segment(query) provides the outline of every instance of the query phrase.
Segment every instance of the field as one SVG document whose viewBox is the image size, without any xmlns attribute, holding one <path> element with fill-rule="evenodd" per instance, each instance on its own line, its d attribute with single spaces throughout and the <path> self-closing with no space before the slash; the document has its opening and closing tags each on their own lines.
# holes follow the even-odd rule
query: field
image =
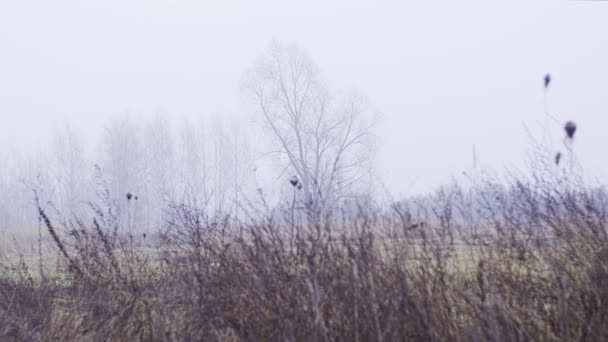
<svg viewBox="0 0 608 342">
<path fill-rule="evenodd" d="M 533 183 L 509 189 L 443 192 L 424 202 L 401 202 L 385 210 L 362 205 L 340 214 L 327 212 L 310 221 L 292 222 L 267 218 L 246 222 L 228 219 L 210 219 L 194 207 L 174 206 L 171 221 L 156 232 L 129 234 L 97 217 L 90 225 L 56 226 L 43 210 L 43 250 L 37 251 L 37 235 L 30 238 L 30 247 L 3 254 L 0 284 L 0 340 L 121 340 L 173 341 L 184 340 L 322 340 L 527 341 L 607 340 L 608 336 L 608 237 L 606 226 L 606 195 L 605 191 L 562 189 Z"/>
</svg>

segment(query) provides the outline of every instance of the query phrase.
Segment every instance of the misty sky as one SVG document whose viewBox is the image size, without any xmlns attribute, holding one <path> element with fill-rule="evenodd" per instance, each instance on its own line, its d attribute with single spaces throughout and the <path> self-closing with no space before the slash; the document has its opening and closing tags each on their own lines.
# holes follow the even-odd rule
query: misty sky
<svg viewBox="0 0 608 342">
<path fill-rule="evenodd" d="M 171 117 L 227 116 L 248 122 L 253 121 L 238 91 L 243 73 L 264 53 L 271 39 L 296 43 L 305 48 L 318 64 L 326 80 L 337 90 L 355 88 L 367 95 L 383 116 L 376 131 L 380 139 L 377 168 L 395 195 L 427 190 L 472 167 L 472 148 L 475 144 L 479 165 L 496 171 L 523 165 L 528 140 L 524 125 L 536 132 L 543 117 L 543 75 L 550 71 L 554 80 L 548 96 L 549 110 L 562 121 L 572 119 L 579 124 L 575 147 L 588 175 L 608 181 L 608 134 L 608 2 L 552 0 L 544 1 L 330 1 L 170 1 L 150 0 L 56 1 L 0 0 L 0 142 L 4 148 L 30 148 L 50 135 L 53 128 L 67 120 L 91 141 L 111 118 L 126 114 L 135 115 L 165 112 Z M 561 128 L 556 125 L 552 129 L 558 137 Z"/>
</svg>

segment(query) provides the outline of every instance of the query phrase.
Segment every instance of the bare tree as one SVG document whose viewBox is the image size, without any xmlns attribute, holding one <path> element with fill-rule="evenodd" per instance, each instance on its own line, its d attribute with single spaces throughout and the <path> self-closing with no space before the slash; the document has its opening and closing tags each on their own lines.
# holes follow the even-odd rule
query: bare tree
<svg viewBox="0 0 608 342">
<path fill-rule="evenodd" d="M 108 178 L 108 184 L 112 199 L 120 208 L 120 214 L 121 224 L 127 222 L 129 227 L 135 225 L 135 221 L 132 214 L 134 204 L 131 200 L 127 200 L 125 196 L 127 193 L 138 194 L 144 193 L 147 198 L 148 192 L 147 185 L 149 184 L 146 161 L 142 152 L 145 145 L 142 144 L 141 131 L 136 122 L 131 119 L 125 118 L 115 120 L 107 125 L 100 145 L 102 153 L 101 163 L 103 171 Z"/>
<path fill-rule="evenodd" d="M 84 150 L 85 146 L 82 138 L 67 122 L 64 126 L 56 131 L 53 142 L 54 161 L 52 169 L 52 177 L 56 183 L 57 191 L 57 198 L 59 207 L 70 217 L 82 216 L 84 207 L 83 203 L 85 199 L 87 191 L 87 184 L 90 178 L 87 171 L 89 169 Z"/>
<path fill-rule="evenodd" d="M 146 215 L 148 220 L 147 224 L 150 228 L 160 226 L 165 219 L 165 208 L 170 199 L 174 198 L 175 192 L 174 165 L 175 167 L 175 145 L 173 137 L 173 132 L 170 121 L 161 113 L 156 113 L 148 122 L 144 124 L 143 135 L 143 142 L 141 151 L 142 155 L 144 180 L 143 188 L 145 189 L 143 199 L 147 211 Z"/>
<path fill-rule="evenodd" d="M 178 166 L 176 170 L 179 179 L 179 186 L 176 191 L 180 194 L 180 198 L 182 202 L 194 201 L 205 205 L 208 203 L 210 196 L 209 175 L 207 162 L 206 141 L 205 131 L 202 124 L 196 124 L 188 119 L 184 119 L 182 123 L 177 141 L 177 154 Z"/>
<path fill-rule="evenodd" d="M 263 121 L 280 147 L 270 153 L 276 153 L 284 157 L 286 170 L 291 169 L 297 176 L 302 185 L 306 206 L 313 209 L 321 209 L 342 197 L 352 194 L 355 185 L 365 181 L 366 162 L 370 158 L 366 154 L 373 120 L 365 120 L 369 108 L 364 98 L 358 95 L 345 96 L 339 100 L 333 99 L 315 64 L 301 48 L 293 45 L 283 45 L 273 42 L 268 52 L 246 75 L 243 88 L 245 92 L 252 100 Z"/>
</svg>

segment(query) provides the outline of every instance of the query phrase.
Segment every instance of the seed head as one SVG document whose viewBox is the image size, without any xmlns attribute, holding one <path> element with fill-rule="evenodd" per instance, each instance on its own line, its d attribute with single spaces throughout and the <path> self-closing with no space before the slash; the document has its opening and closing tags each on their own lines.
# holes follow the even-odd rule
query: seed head
<svg viewBox="0 0 608 342">
<path fill-rule="evenodd" d="M 544 78 L 544 84 L 546 90 L 549 86 L 551 81 L 551 76 L 550 74 L 546 74 Z"/>
<path fill-rule="evenodd" d="M 572 121 L 569 121 L 565 124 L 564 129 L 568 138 L 571 139 L 572 139 L 575 133 L 577 128 L 576 124 Z"/>
<path fill-rule="evenodd" d="M 292 186 L 296 187 L 299 181 L 298 180 L 297 175 L 296 177 L 295 175 L 291 177 L 290 180 L 289 180 Z"/>
</svg>

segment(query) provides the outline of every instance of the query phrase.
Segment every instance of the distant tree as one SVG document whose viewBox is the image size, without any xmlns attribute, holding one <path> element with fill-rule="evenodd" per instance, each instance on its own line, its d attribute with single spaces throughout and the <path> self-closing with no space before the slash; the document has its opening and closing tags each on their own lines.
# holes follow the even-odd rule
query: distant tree
<svg viewBox="0 0 608 342">
<path fill-rule="evenodd" d="M 145 195 L 143 199 L 146 209 L 147 225 L 151 228 L 157 227 L 164 222 L 165 218 L 167 203 L 174 199 L 175 193 L 175 149 L 173 135 L 170 122 L 161 114 L 157 114 L 149 121 L 144 126 L 143 134 L 142 155 L 143 190 Z"/>
<path fill-rule="evenodd" d="M 210 155 L 212 155 L 213 167 L 209 170 L 213 175 L 213 199 L 215 211 L 219 213 L 229 213 L 232 215 L 237 215 L 239 206 L 239 194 L 246 182 L 245 175 L 250 166 L 249 150 L 247 146 L 248 137 L 245 131 L 241 130 L 237 122 L 231 122 L 217 118 L 213 120 L 210 132 L 207 133 L 208 141 L 212 148 Z"/>
<path fill-rule="evenodd" d="M 85 146 L 80 136 L 71 128 L 69 124 L 65 124 L 62 128 L 56 131 L 53 142 L 53 158 L 52 177 L 56 184 L 58 205 L 62 212 L 71 217 L 81 216 L 83 213 L 83 204 L 86 199 L 86 191 L 90 179 L 89 174 L 93 167 L 87 163 L 84 150 Z"/>
<path fill-rule="evenodd" d="M 209 175 L 207 165 L 207 157 L 205 133 L 202 125 L 197 125 L 188 119 L 184 119 L 179 130 L 177 141 L 177 165 L 176 172 L 178 176 L 178 185 L 176 191 L 181 202 L 195 202 L 200 205 L 205 205 L 209 202 L 210 195 L 208 181 Z"/>
<path fill-rule="evenodd" d="M 370 179 L 365 176 L 368 170 L 370 130 L 374 123 L 374 119 L 366 120 L 370 113 L 367 101 L 355 93 L 337 100 L 331 96 L 327 86 L 323 81 L 315 64 L 301 48 L 293 45 L 284 45 L 275 42 L 271 44 L 267 54 L 246 74 L 243 87 L 245 93 L 252 101 L 264 124 L 269 130 L 279 147 L 277 151 L 301 182 L 306 206 L 312 209 L 321 209 L 342 197 L 349 195 L 356 185 Z"/>
<path fill-rule="evenodd" d="M 120 220 L 124 223 L 128 222 L 129 228 L 135 224 L 132 213 L 135 209 L 135 205 L 133 201 L 127 201 L 125 196 L 128 192 L 136 194 L 140 194 L 143 191 L 146 184 L 145 174 L 145 162 L 142 151 L 141 134 L 135 122 L 127 118 L 112 121 L 106 128 L 104 136 L 102 138 L 101 145 L 103 154 L 101 160 L 102 168 L 103 172 L 107 177 L 110 193 L 113 201 L 117 204 L 121 211 L 120 216 Z"/>
</svg>

